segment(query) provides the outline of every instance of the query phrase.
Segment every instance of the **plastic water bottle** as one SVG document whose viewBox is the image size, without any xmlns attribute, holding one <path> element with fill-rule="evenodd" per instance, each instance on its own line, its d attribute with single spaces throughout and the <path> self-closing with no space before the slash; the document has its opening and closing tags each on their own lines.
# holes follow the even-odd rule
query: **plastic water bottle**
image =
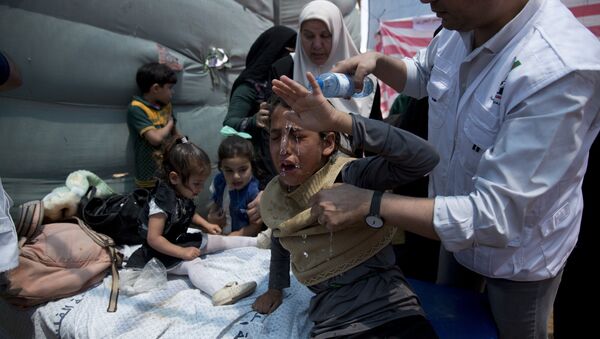
<svg viewBox="0 0 600 339">
<path fill-rule="evenodd" d="M 324 96 L 331 98 L 339 97 L 346 98 L 352 97 L 357 98 L 368 96 L 373 92 L 374 88 L 373 81 L 367 76 L 364 77 L 362 92 L 355 92 L 355 88 L 352 76 L 348 74 L 328 72 L 327 73 L 323 73 L 316 78 L 317 82 L 319 85 Z"/>
</svg>

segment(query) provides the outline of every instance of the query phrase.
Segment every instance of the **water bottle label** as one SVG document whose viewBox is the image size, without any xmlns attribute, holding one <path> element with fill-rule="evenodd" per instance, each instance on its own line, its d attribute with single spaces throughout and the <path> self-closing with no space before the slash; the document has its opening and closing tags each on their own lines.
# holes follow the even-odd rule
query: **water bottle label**
<svg viewBox="0 0 600 339">
<path fill-rule="evenodd" d="M 353 86 L 352 79 L 346 75 L 344 74 L 334 74 L 336 77 L 339 84 L 339 92 L 340 96 L 344 97 L 348 97 L 352 95 L 354 91 L 353 90 Z"/>
</svg>

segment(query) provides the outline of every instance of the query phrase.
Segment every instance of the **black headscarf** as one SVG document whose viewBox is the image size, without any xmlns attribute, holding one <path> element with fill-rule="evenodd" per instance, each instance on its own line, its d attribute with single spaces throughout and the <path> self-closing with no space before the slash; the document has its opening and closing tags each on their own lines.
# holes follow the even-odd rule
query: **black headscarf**
<svg viewBox="0 0 600 339">
<path fill-rule="evenodd" d="M 260 87 L 265 85 L 270 90 L 269 77 L 269 72 L 272 64 L 277 60 L 291 53 L 287 48 L 294 49 L 296 41 L 296 32 L 290 28 L 283 26 L 275 26 L 268 29 L 261 34 L 252 45 L 247 55 L 245 68 L 235 81 L 230 92 L 233 93 L 237 86 L 245 82 L 249 82 Z M 261 98 L 263 101 L 267 98 Z"/>
</svg>

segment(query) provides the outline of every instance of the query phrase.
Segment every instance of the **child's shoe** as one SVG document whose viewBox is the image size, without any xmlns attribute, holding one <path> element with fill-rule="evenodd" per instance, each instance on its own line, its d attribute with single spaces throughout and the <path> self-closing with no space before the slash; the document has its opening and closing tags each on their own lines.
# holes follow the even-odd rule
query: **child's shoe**
<svg viewBox="0 0 600 339">
<path fill-rule="evenodd" d="M 260 232 L 257 236 L 257 247 L 263 249 L 270 249 L 271 245 L 271 241 L 272 231 L 269 227 L 269 229 Z"/>
<path fill-rule="evenodd" d="M 231 282 L 227 284 L 221 289 L 216 292 L 212 297 L 212 305 L 217 306 L 228 305 L 233 304 L 239 300 L 251 294 L 255 291 L 257 284 L 253 281 L 247 282 L 240 285 L 236 282 Z"/>
</svg>

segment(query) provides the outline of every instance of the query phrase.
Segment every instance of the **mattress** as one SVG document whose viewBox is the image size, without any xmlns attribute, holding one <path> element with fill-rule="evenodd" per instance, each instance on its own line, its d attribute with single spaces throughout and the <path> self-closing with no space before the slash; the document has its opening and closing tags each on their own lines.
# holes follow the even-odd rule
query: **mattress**
<svg viewBox="0 0 600 339">
<path fill-rule="evenodd" d="M 192 286 L 187 277 L 170 275 L 166 285 L 141 294 L 119 296 L 117 312 L 111 313 L 106 312 L 110 290 L 111 277 L 107 277 L 101 284 L 80 294 L 48 303 L 35 309 L 19 310 L 2 301 L 0 307 L 2 318 L 0 325 L 0 334 L 8 338 L 159 338 L 308 338 L 312 324 L 308 319 L 308 306 L 312 293 L 292 276 L 290 288 L 285 289 L 283 304 L 271 315 L 262 315 L 252 310 L 251 306 L 255 299 L 267 290 L 270 251 L 251 247 L 244 247 L 202 256 L 212 275 L 221 275 L 230 281 L 257 281 L 258 287 L 253 294 L 229 306 L 212 306 L 210 297 Z"/>
</svg>

